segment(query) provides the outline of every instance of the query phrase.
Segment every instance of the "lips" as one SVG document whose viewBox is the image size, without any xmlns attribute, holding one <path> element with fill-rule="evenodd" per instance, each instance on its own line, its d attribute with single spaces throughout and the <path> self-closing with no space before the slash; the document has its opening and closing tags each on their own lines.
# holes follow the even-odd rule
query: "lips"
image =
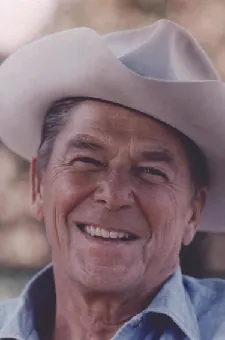
<svg viewBox="0 0 225 340">
<path fill-rule="evenodd" d="M 136 235 L 126 232 L 118 230 L 113 229 L 113 230 L 102 228 L 101 228 L 97 225 L 81 223 L 76 223 L 76 225 L 82 232 L 91 237 L 96 238 L 112 241 L 130 241 L 138 239 Z"/>
</svg>

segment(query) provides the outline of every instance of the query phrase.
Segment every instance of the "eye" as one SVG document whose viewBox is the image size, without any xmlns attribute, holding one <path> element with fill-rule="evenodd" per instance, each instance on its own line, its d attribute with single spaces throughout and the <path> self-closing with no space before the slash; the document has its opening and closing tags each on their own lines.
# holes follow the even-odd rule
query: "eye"
<svg viewBox="0 0 225 340">
<path fill-rule="evenodd" d="M 136 171 L 137 171 L 139 175 L 143 177 L 145 179 L 151 181 L 168 181 L 168 177 L 166 173 L 160 169 L 153 167 L 138 167 Z"/>
<path fill-rule="evenodd" d="M 92 169 L 96 169 L 96 167 L 103 167 L 104 165 L 103 163 L 96 159 L 89 157 L 76 157 L 78 158 L 74 158 L 70 163 L 70 165 L 74 166 L 76 170 L 77 169 L 79 170 Z"/>
</svg>

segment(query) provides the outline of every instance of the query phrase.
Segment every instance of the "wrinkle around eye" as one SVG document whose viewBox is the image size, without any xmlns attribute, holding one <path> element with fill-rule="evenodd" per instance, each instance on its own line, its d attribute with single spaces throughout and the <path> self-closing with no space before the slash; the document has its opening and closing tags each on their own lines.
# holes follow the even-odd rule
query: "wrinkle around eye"
<svg viewBox="0 0 225 340">
<path fill-rule="evenodd" d="M 78 156 L 80 157 L 76 157 L 69 161 L 69 166 L 71 166 L 79 170 L 97 169 L 104 168 L 106 165 L 102 162 L 94 158 L 85 156 Z"/>
<path fill-rule="evenodd" d="M 147 182 L 155 182 L 160 183 L 164 182 L 167 183 L 169 182 L 169 178 L 167 174 L 163 171 L 157 168 L 149 166 L 141 166 L 143 167 L 139 167 L 135 168 L 135 171 L 136 175 L 137 175 Z"/>
</svg>

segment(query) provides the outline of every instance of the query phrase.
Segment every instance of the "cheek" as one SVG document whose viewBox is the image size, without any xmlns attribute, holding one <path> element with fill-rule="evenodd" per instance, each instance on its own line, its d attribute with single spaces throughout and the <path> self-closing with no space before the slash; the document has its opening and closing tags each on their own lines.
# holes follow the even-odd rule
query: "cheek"
<svg viewBox="0 0 225 340">
<path fill-rule="evenodd" d="M 82 202 L 90 193 L 94 189 L 93 181 L 82 175 L 76 176 L 72 173 L 65 170 L 56 176 L 49 175 L 45 183 L 44 192 L 44 197 L 47 209 L 56 209 L 61 214 L 66 217 L 71 210 Z"/>
<path fill-rule="evenodd" d="M 140 195 L 140 200 L 142 207 L 142 209 L 145 213 L 148 220 L 154 231 L 158 231 L 161 232 L 164 228 L 168 227 L 174 230 L 178 227 L 181 232 L 184 227 L 185 222 L 186 218 L 185 218 L 190 202 L 189 192 L 186 187 L 176 185 L 176 187 L 172 185 L 171 186 L 167 185 L 159 186 L 153 186 L 147 191 L 144 194 Z M 143 196 L 146 199 L 142 199 Z"/>
<path fill-rule="evenodd" d="M 62 173 L 58 176 L 51 176 L 50 174 L 48 179 L 46 176 L 43 193 L 44 216 L 48 240 L 51 245 L 53 249 L 57 247 L 64 251 L 66 249 L 68 242 L 68 224 L 67 226 L 68 215 L 89 195 L 93 189 L 93 185 L 90 185 L 87 180 L 85 182 L 80 176 L 78 180 L 74 175 L 67 173 L 64 174 Z"/>
<path fill-rule="evenodd" d="M 164 263 L 169 269 L 170 265 L 167 261 L 168 258 L 171 262 L 171 266 L 175 262 L 177 266 L 177 260 L 179 256 L 179 251 L 181 243 L 184 225 L 184 205 L 183 198 L 176 192 L 170 188 L 166 188 L 154 187 L 151 191 L 150 196 L 148 193 L 148 199 L 140 200 L 140 204 L 148 222 L 151 229 L 151 237 L 148 241 L 143 249 L 143 253 L 142 255 L 144 263 L 149 266 L 154 265 L 154 267 L 157 262 L 160 270 L 160 265 L 164 266 Z"/>
<path fill-rule="evenodd" d="M 159 186 L 153 186 L 147 191 L 139 196 L 139 201 L 141 209 L 145 216 L 151 228 L 153 233 L 161 232 L 164 227 L 173 223 L 177 218 L 178 213 L 179 209 L 178 199 L 171 189 Z"/>
</svg>

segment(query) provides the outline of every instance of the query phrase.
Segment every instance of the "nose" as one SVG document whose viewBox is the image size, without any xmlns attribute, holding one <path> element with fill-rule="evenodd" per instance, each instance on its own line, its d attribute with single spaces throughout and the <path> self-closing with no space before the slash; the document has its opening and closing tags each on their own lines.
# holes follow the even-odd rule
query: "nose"
<svg viewBox="0 0 225 340">
<path fill-rule="evenodd" d="M 131 207 L 134 203 L 134 198 L 133 191 L 130 184 L 128 179 L 121 175 L 117 173 L 107 177 L 100 182 L 94 194 L 94 201 L 97 203 L 101 203 L 105 205 L 109 210 L 118 210 L 122 208 L 126 208 Z"/>
</svg>

